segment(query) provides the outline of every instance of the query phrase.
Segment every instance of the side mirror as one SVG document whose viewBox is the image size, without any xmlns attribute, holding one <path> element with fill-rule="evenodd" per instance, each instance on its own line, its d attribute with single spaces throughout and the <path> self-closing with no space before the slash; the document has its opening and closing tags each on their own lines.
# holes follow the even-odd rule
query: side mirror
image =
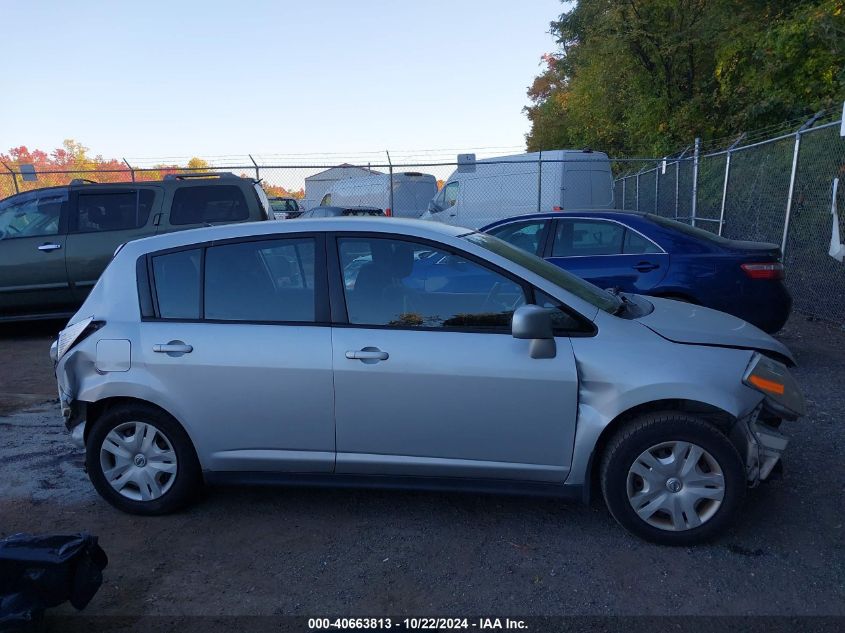
<svg viewBox="0 0 845 633">
<path fill-rule="evenodd" d="M 542 359 L 554 358 L 556 354 L 556 344 L 554 339 L 552 317 L 552 310 L 533 305 L 523 305 L 515 310 L 512 319 L 512 337 L 519 339 L 526 339 L 531 341 L 529 350 L 531 358 Z"/>
</svg>

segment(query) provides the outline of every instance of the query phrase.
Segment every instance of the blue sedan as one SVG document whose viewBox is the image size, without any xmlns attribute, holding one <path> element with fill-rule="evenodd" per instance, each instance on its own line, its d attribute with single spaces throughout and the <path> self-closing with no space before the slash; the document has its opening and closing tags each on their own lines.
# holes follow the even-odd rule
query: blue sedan
<svg viewBox="0 0 845 633">
<path fill-rule="evenodd" d="M 771 333 L 780 330 L 789 316 L 792 300 L 783 282 L 784 274 L 780 249 L 776 244 L 730 240 L 695 227 L 654 215 L 623 212 L 573 212 L 518 216 L 493 223 L 481 230 L 537 255 L 603 288 L 617 288 L 621 291 L 670 298 L 704 306 L 735 315 Z"/>
</svg>

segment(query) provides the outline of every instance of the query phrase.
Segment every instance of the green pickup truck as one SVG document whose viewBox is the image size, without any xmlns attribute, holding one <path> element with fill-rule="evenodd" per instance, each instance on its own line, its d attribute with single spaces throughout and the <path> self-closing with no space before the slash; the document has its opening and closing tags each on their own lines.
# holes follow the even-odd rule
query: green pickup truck
<svg viewBox="0 0 845 633">
<path fill-rule="evenodd" d="M 68 186 L 43 188 L 15 195 L 0 201 L 0 322 L 69 317 L 78 309 L 119 246 L 128 241 L 161 233 L 219 224 L 272 219 L 270 204 L 264 191 L 254 180 L 229 173 L 205 173 L 167 176 L 163 181 L 100 184 L 76 179 Z"/>
</svg>

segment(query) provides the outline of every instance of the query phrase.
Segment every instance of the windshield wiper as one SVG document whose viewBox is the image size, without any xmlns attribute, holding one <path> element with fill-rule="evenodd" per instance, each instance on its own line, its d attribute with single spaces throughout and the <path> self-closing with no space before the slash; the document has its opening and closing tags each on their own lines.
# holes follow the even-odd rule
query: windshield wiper
<svg viewBox="0 0 845 633">
<path fill-rule="evenodd" d="M 607 289 L 608 292 L 618 299 L 619 302 L 612 314 L 615 316 L 618 316 L 626 312 L 628 308 L 631 304 L 630 300 L 621 293 L 621 289 L 617 286 L 612 288 Z"/>
</svg>

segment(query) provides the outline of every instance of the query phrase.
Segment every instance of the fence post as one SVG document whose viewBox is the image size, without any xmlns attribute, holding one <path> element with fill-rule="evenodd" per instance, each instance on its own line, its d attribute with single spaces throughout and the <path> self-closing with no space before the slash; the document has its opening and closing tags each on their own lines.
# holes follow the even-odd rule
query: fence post
<svg viewBox="0 0 845 633">
<path fill-rule="evenodd" d="M 640 193 L 639 189 L 640 179 L 640 174 L 642 170 L 640 169 L 636 175 L 636 199 L 635 210 L 639 213 L 640 201 Z"/>
<path fill-rule="evenodd" d="M 788 198 L 786 208 L 783 231 L 781 249 L 782 256 L 785 255 L 786 244 L 787 240 L 792 208 L 792 203 L 794 192 L 801 138 L 801 135 L 804 128 L 803 127 L 795 133 L 795 138 L 791 171 L 788 193 Z"/>
<path fill-rule="evenodd" d="M 541 209 L 542 177 L 542 150 L 540 150 L 538 154 L 538 183 L 537 206 L 537 213 L 541 213 Z"/>
<path fill-rule="evenodd" d="M 676 170 L 675 179 L 675 184 L 674 207 L 674 218 L 676 221 L 678 217 L 679 203 L 679 173 L 680 157 L 675 163 Z"/>
<path fill-rule="evenodd" d="M 660 170 L 659 165 L 655 167 L 655 198 L 654 211 L 655 215 L 659 215 L 659 184 Z"/>
<path fill-rule="evenodd" d="M 18 186 L 16 173 L 4 162 L 1 164 L 7 169 L 13 180 L 14 189 L 16 194 L 19 193 L 19 188 Z"/>
<path fill-rule="evenodd" d="M 261 180 L 259 171 L 259 167 L 255 160 L 254 159 L 251 154 L 248 154 L 248 156 L 254 165 L 256 177 L 255 176 L 256 181 L 260 181 Z"/>
<path fill-rule="evenodd" d="M 731 158 L 731 147 L 727 151 L 725 172 L 724 177 L 722 197 L 720 211 L 720 215 L 718 229 L 718 235 L 721 236 L 723 232 L 726 204 L 726 199 L 730 172 Z"/>
<path fill-rule="evenodd" d="M 134 184 L 135 180 L 135 177 L 134 168 L 130 165 L 125 157 L 122 158 L 123 161 L 127 166 L 130 170 L 131 180 Z"/>
<path fill-rule="evenodd" d="M 627 176 L 622 177 L 622 204 L 621 208 L 622 210 L 626 210 L 626 186 Z"/>
<path fill-rule="evenodd" d="M 691 225 L 696 227 L 697 197 L 699 160 L 700 158 L 700 138 L 696 137 L 694 145 L 693 172 L 692 192 L 691 209 Z"/>
<path fill-rule="evenodd" d="M 394 189 L 393 168 L 392 161 L 388 150 L 385 150 L 386 152 L 389 168 L 390 191 L 389 193 L 390 215 L 392 215 L 395 213 L 394 202 Z"/>
</svg>

